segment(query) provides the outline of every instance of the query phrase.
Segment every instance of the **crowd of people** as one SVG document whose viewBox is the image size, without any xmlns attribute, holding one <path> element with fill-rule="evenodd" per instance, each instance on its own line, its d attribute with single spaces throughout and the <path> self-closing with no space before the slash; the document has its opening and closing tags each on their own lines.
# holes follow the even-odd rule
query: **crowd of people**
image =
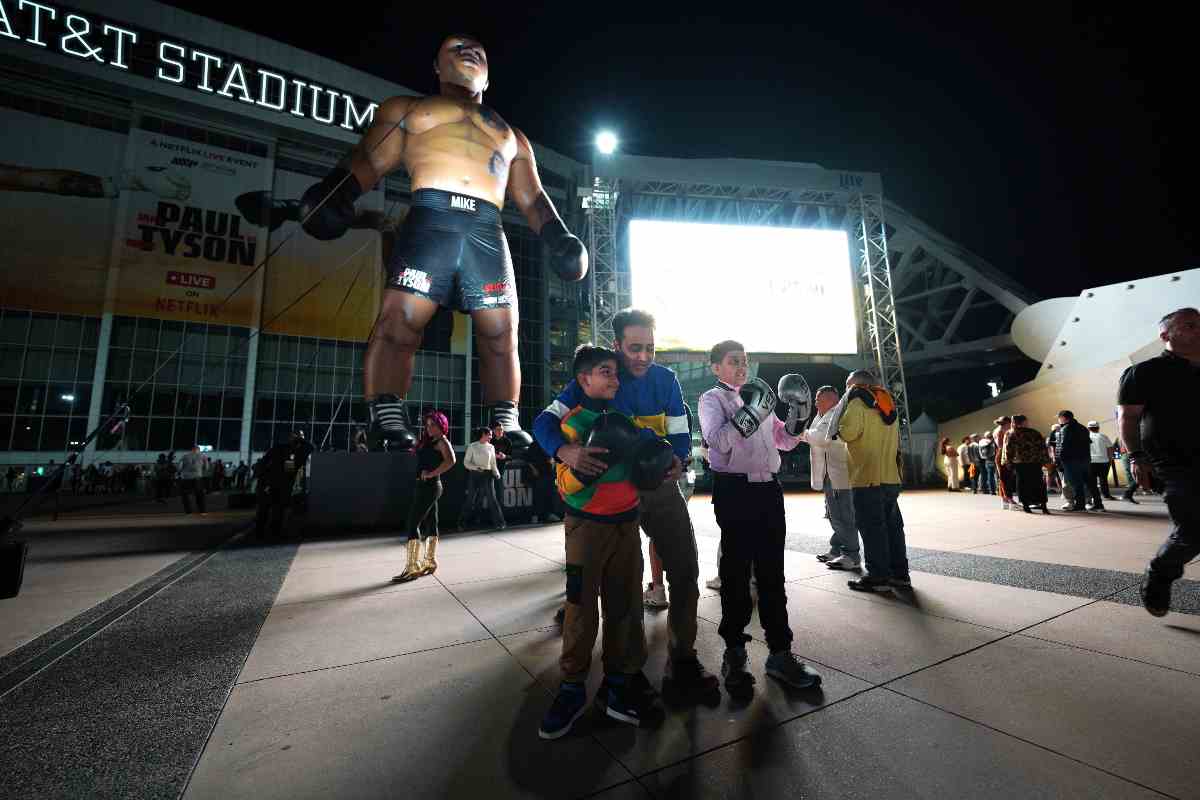
<svg viewBox="0 0 1200 800">
<path fill-rule="evenodd" d="M 1128 452 L 1101 431 L 1099 421 L 1091 420 L 1082 426 L 1070 409 L 1059 411 L 1046 436 L 1032 426 L 1023 414 L 997 417 L 994 430 L 965 436 L 956 446 L 949 438 L 943 438 L 939 445 L 949 491 L 970 491 L 975 494 L 1000 495 L 1003 510 L 1022 510 L 1030 514 L 1034 508 L 1048 515 L 1048 494 L 1060 493 L 1065 501 L 1060 510 L 1071 512 L 1105 511 L 1104 500 L 1114 500 L 1110 485 L 1119 485 L 1117 462 L 1123 463 L 1125 470 L 1125 486 L 1121 499 L 1136 505 L 1136 488 Z"/>
<path fill-rule="evenodd" d="M 181 461 L 174 451 L 159 454 L 154 464 L 116 464 L 108 460 L 82 465 L 78 463 L 67 465 L 56 487 L 58 491 L 78 495 L 137 494 L 163 498 L 169 498 L 177 488 Z M 251 469 L 243 460 L 235 467 L 230 463 L 206 459 L 203 474 L 195 477 L 203 478 L 206 492 L 246 490 L 251 479 Z M 9 465 L 0 476 L 0 490 L 14 493 L 28 491 L 30 474 L 49 478 L 62 466 L 53 458 L 39 472 L 27 470 L 24 466 Z"/>
</svg>

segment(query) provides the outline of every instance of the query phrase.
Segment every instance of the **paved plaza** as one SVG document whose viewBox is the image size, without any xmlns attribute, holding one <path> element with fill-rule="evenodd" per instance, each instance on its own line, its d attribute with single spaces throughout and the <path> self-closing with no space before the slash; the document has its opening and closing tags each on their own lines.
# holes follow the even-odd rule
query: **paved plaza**
<svg viewBox="0 0 1200 800">
<path fill-rule="evenodd" d="M 218 512 L 199 517 L 112 514 L 32 521 L 26 528 L 33 548 L 21 596 L 0 602 L 0 763 L 5 797 L 366 798 L 615 798 L 1200 797 L 1200 565 L 1192 564 L 1176 589 L 1172 614 L 1156 620 L 1139 607 L 1136 588 L 1143 567 L 1168 532 L 1164 506 L 1152 496 L 1136 506 L 1113 501 L 1106 513 L 1034 515 L 1001 510 L 998 498 L 916 490 L 902 495 L 914 590 L 894 595 L 859 595 L 813 557 L 829 543 L 819 495 L 788 495 L 787 595 L 795 651 L 825 676 L 820 691 L 792 692 L 764 675 L 762 631 L 752 619 L 751 667 L 758 680 L 752 699 L 671 710 L 658 730 L 637 730 L 588 713 L 561 741 L 541 741 L 536 730 L 558 684 L 559 632 L 552 619 L 564 593 L 562 524 L 443 536 L 437 574 L 401 586 L 390 583 L 406 557 L 399 536 L 311 534 L 298 542 L 266 546 L 246 541 L 247 512 Z M 721 667 L 720 598 L 701 585 L 699 653 L 709 670 Z M 718 532 L 707 496 L 691 500 L 703 580 L 716 574 Z M 666 650 L 666 612 L 647 610 L 648 676 L 659 684 Z M 601 677 L 597 657 L 588 688 L 594 691 Z"/>
</svg>

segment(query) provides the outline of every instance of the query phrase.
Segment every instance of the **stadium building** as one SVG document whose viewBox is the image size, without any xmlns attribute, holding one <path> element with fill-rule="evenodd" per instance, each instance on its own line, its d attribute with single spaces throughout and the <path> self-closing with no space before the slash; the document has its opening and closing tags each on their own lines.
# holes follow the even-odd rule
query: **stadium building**
<svg viewBox="0 0 1200 800">
<path fill-rule="evenodd" d="M 407 207 L 409 188 L 404 175 L 392 175 L 358 201 L 360 225 L 338 240 L 320 243 L 293 222 L 247 218 L 262 198 L 296 199 L 354 144 L 380 100 L 414 91 L 301 50 L 154 2 L 74 0 L 69 4 L 0 0 L 1 217 L 7 259 L 0 277 L 0 463 L 27 466 L 58 459 L 128 400 L 132 415 L 104 427 L 84 459 L 140 464 L 199 443 L 227 462 L 250 461 L 284 431 L 299 428 L 321 449 L 345 450 L 368 415 L 361 398 L 361 359 L 381 295 L 383 253 Z M 733 160 L 689 161 L 626 156 L 585 164 L 534 143 L 542 181 L 570 228 L 581 233 L 592 254 L 592 279 L 566 286 L 542 266 L 539 243 L 511 207 L 503 216 L 516 267 L 521 317 L 522 421 L 525 427 L 569 377 L 570 355 L 581 340 L 604 339 L 612 312 L 630 301 L 629 218 L 839 229 L 846 232 L 857 353 L 777 353 L 777 362 L 875 366 L 904 401 L 903 351 L 913 373 L 1024 359 L 1012 344 L 1010 321 L 1034 298 L 992 268 L 883 198 L 879 175 L 823 169 L 817 165 Z M 409 399 L 415 408 L 436 406 L 449 414 L 455 442 L 463 445 L 483 414 L 469 317 L 442 312 L 426 331 Z M 690 393 L 707 388 L 707 366 L 689 354 L 659 358 L 679 364 Z"/>
</svg>

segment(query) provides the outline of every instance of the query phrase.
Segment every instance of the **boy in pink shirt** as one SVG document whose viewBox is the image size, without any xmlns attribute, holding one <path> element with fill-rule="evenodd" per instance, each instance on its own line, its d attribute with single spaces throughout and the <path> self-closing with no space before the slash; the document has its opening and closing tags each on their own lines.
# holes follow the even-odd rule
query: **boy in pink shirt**
<svg viewBox="0 0 1200 800">
<path fill-rule="evenodd" d="M 788 624 L 783 559 L 786 530 L 782 489 L 775 475 L 781 465 L 779 451 L 795 448 L 809 412 L 792 405 L 787 424 L 775 415 L 776 396 L 768 384 L 757 378 L 747 382 L 748 361 L 742 345 L 729 339 L 714 346 L 710 353 L 711 368 L 719 383 L 699 398 L 699 416 L 703 435 L 709 446 L 709 463 L 714 476 L 713 504 L 721 535 L 720 565 L 722 618 L 718 631 L 727 644 L 722 670 L 727 690 L 732 694 L 750 689 L 755 679 L 747 669 L 746 643 L 752 638 L 744 633 L 753 609 L 749 587 L 752 566 L 757 581 L 759 613 L 770 651 L 765 667 L 767 674 L 796 689 L 819 687 L 822 677 L 791 653 L 792 633 Z M 801 381 L 799 376 L 784 376 Z"/>
</svg>

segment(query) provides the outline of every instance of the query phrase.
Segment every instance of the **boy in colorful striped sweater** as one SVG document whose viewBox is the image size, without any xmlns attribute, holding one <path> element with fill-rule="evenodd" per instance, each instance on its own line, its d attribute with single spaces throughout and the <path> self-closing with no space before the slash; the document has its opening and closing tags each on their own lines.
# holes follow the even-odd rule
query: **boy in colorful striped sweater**
<svg viewBox="0 0 1200 800">
<path fill-rule="evenodd" d="M 642 559 L 638 523 L 638 496 L 630 463 L 640 436 L 631 419 L 607 408 L 619 387 L 617 354 L 605 348 L 583 345 L 576 351 L 573 368 L 584 397 L 562 417 L 559 427 L 567 447 L 580 447 L 609 466 L 601 475 L 576 474 L 564 463 L 557 464 L 557 486 L 565 503 L 566 599 L 561 666 L 563 677 L 557 697 L 541 723 L 539 734 L 544 740 L 563 737 L 587 708 L 586 682 L 599 623 L 599 602 L 603 603 L 604 680 L 596 696 L 596 707 L 611 718 L 641 727 L 661 722 L 662 712 L 656 694 L 641 671 L 647 659 L 641 604 Z"/>
</svg>

